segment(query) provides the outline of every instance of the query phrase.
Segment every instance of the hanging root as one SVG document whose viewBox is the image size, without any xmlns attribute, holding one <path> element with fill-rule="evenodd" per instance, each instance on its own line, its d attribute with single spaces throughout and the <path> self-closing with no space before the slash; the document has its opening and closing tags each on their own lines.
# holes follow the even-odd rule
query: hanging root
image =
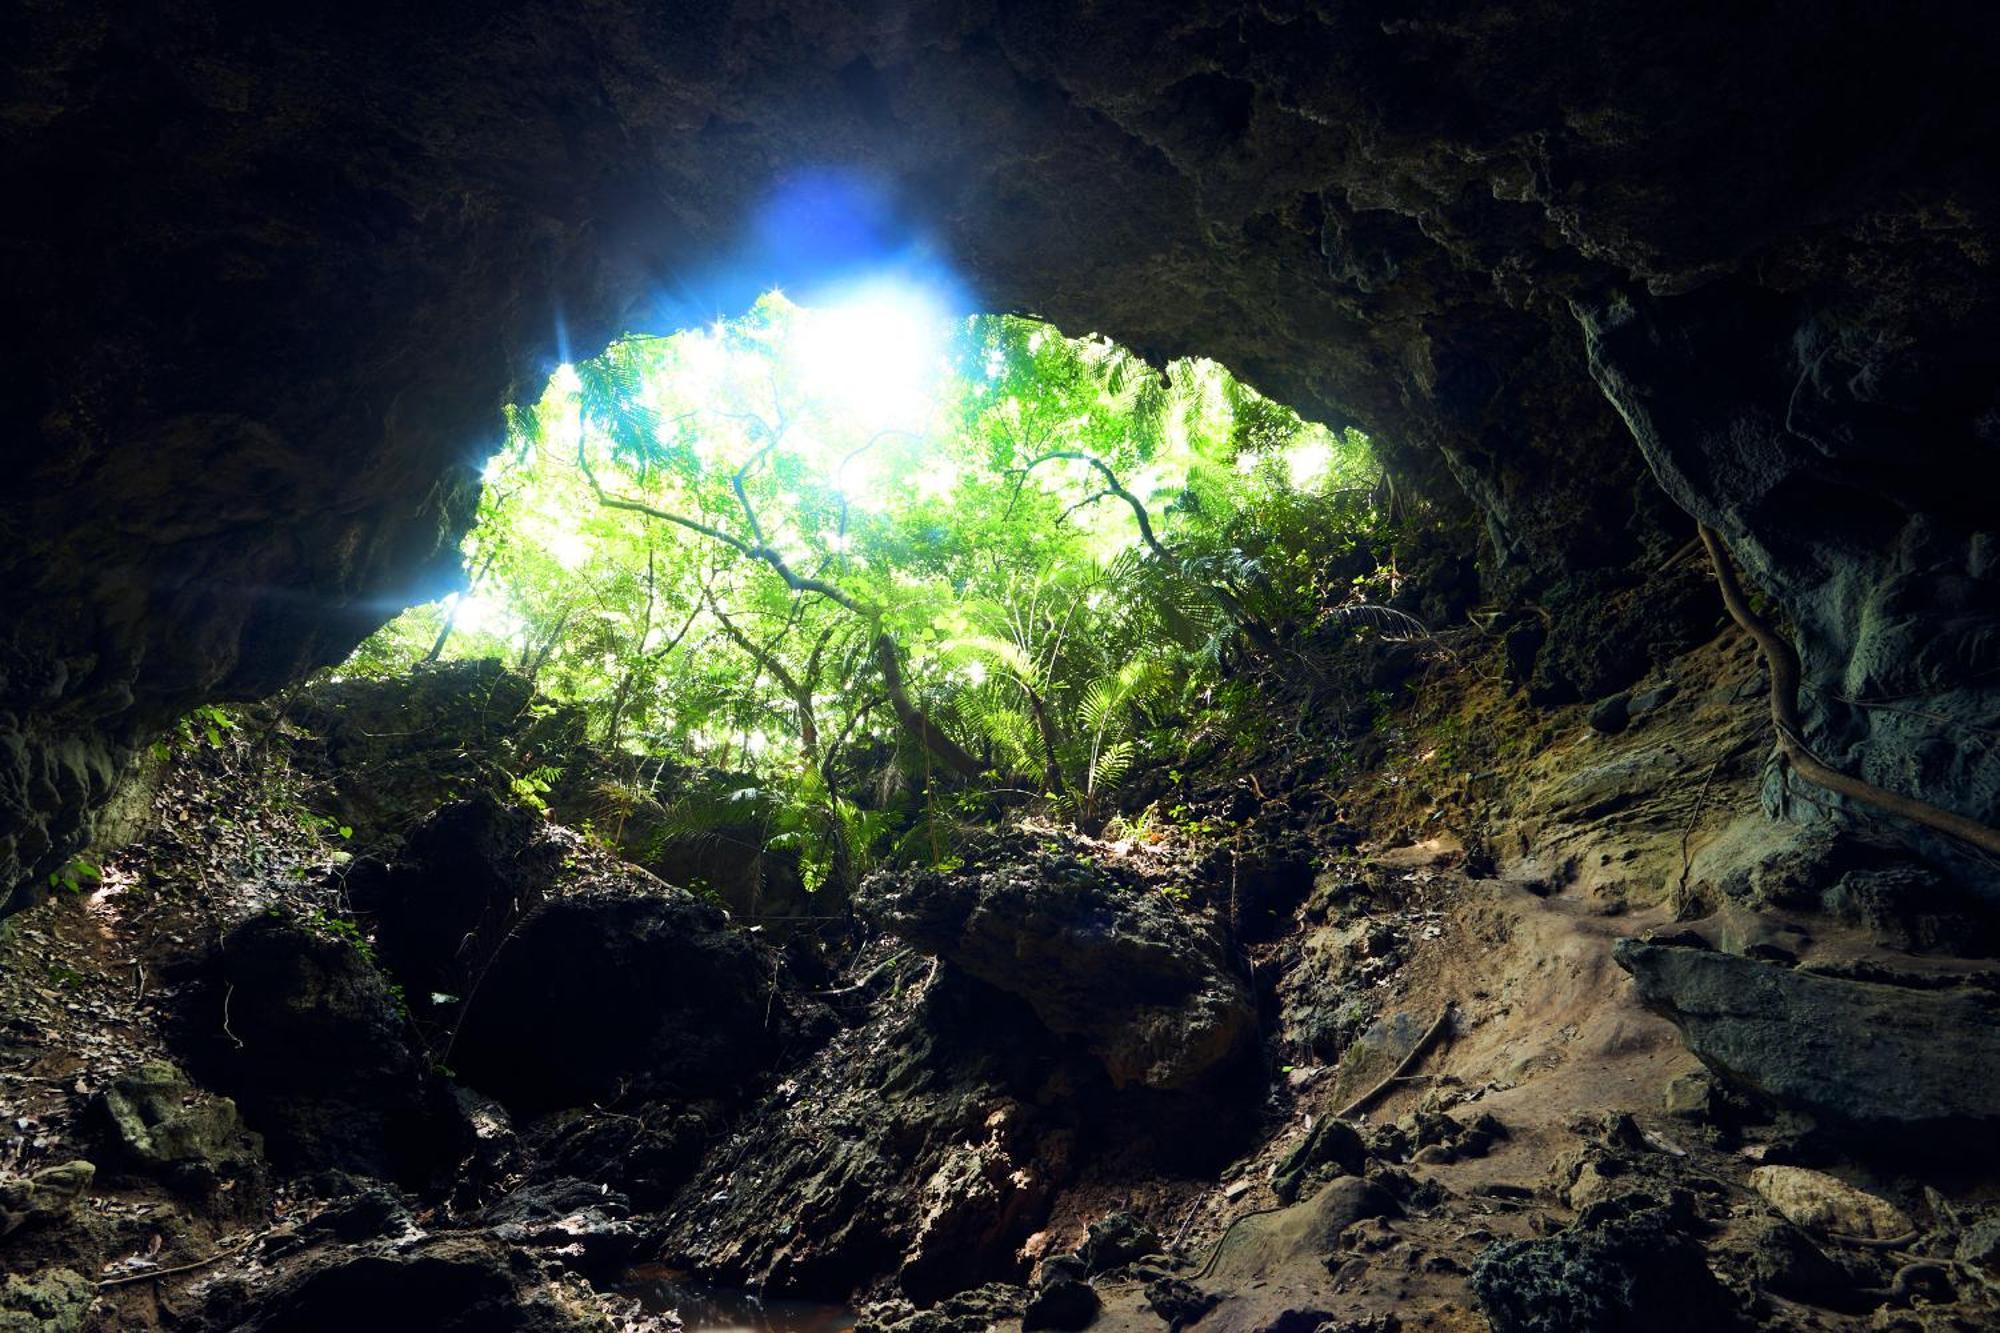
<svg viewBox="0 0 2000 1333">
<path fill-rule="evenodd" d="M 1714 568 L 1726 608 L 1737 623 L 1757 642 L 1769 668 L 1771 711 L 1781 751 L 1799 775 L 1818 786 L 1959 839 L 1991 854 L 2000 855 L 2000 830 L 1913 798 L 1896 794 L 1836 770 L 1817 757 L 1804 743 L 1796 705 L 1801 675 L 1799 659 L 1792 645 L 1751 609 L 1719 535 L 1704 525 L 1698 531 Z"/>
</svg>

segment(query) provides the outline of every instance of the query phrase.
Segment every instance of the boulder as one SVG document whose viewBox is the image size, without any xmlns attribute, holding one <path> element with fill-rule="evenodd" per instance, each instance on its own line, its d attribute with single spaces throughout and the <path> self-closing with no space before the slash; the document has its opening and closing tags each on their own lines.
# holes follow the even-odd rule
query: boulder
<svg viewBox="0 0 2000 1333">
<path fill-rule="evenodd" d="M 8 1274 L 0 1286 L 0 1333 L 79 1333 L 96 1295 L 95 1283 L 71 1269 L 56 1266 L 32 1275 Z"/>
<path fill-rule="evenodd" d="M 984 1333 L 1022 1317 L 1031 1295 L 1013 1284 L 992 1283 L 950 1296 L 928 1308 L 916 1311 L 907 1300 L 894 1298 L 872 1304 L 862 1311 L 853 1333 Z"/>
<path fill-rule="evenodd" d="M 424 1329 L 428 1333 L 583 1333 L 589 1325 L 568 1311 L 543 1284 L 531 1259 L 482 1239 L 451 1236 L 409 1250 L 331 1251 L 325 1260 L 309 1263 L 274 1291 L 249 1298 L 254 1303 L 245 1311 L 242 1293 L 219 1290 L 210 1310 L 215 1324 L 245 1333 L 346 1333 L 361 1327 Z"/>
<path fill-rule="evenodd" d="M 1601 1204 L 1587 1210 L 1576 1226 L 1548 1239 L 1503 1241 L 1484 1250 L 1473 1267 L 1471 1286 L 1495 1333 L 1680 1333 L 1690 1329 L 1717 1330 L 1740 1326 L 1733 1300 L 1705 1264 L 1704 1248 L 1684 1232 L 1670 1208 Z"/>
<path fill-rule="evenodd" d="M 1084 1113 L 1102 1106 L 1108 1081 L 1086 1052 L 1064 1052 L 1022 1002 L 961 973 L 932 966 L 886 940 L 871 945 L 853 967 L 864 974 L 880 966 L 908 980 L 899 998 L 873 1007 L 865 1024 L 841 1031 L 799 1063 L 716 1143 L 665 1219 L 662 1259 L 718 1282 L 838 1299 L 853 1290 L 857 1273 L 895 1271 L 901 1294 L 922 1305 L 991 1281 L 1016 1282 L 1026 1275 L 1021 1246 L 1046 1225 L 1049 1201 L 1077 1170 Z M 1108 1134 L 1123 1149 L 1143 1130 L 1128 1106 L 1102 1108 Z M 1059 1092 L 1037 1103 L 1033 1093 L 1046 1087 Z"/>
<path fill-rule="evenodd" d="M 1854 1285 L 1853 1279 L 1800 1229 L 1776 1218 L 1762 1217 L 1747 1220 L 1738 1228 L 1734 1239 L 1740 1248 L 1742 1267 L 1760 1287 L 1785 1298 L 1823 1306 L 1840 1304 L 1848 1298 Z"/>
<path fill-rule="evenodd" d="M 1306 1138 L 1278 1163 L 1272 1175 L 1274 1193 L 1285 1203 L 1292 1203 L 1308 1184 L 1343 1174 L 1358 1175 L 1364 1168 L 1368 1150 L 1359 1133 L 1351 1124 L 1329 1115 L 1321 1118 Z"/>
<path fill-rule="evenodd" d="M 1195 1086 L 1235 1064 L 1256 1042 L 1256 1014 L 1248 991 L 1229 965 L 1219 933 L 1208 920 L 1177 908 L 1168 897 L 1070 857 L 998 859 L 987 867 L 874 876 L 863 886 L 861 909 L 890 932 L 1001 990 L 1022 997 L 1051 1032 L 1082 1039 L 1119 1087 L 1181 1089 Z"/>
<path fill-rule="evenodd" d="M 1606 735 L 1615 735 L 1621 733 L 1629 726 L 1632 714 L 1631 698 L 1628 694 L 1619 693 L 1600 700 L 1592 706 L 1587 715 L 1588 724 L 1595 730 Z"/>
<path fill-rule="evenodd" d="M 606 1187 L 571 1178 L 560 1177 L 523 1184 L 483 1211 L 478 1221 L 498 1239 L 510 1244 L 550 1252 L 581 1272 L 611 1275 L 624 1270 L 639 1249 L 642 1238 L 629 1218 L 630 1200 Z"/>
<path fill-rule="evenodd" d="M 268 915 L 252 919 L 224 937 L 218 971 L 188 1037 L 202 1081 L 228 1092 L 264 1137 L 272 1162 L 287 1170 L 341 1169 L 415 1185 L 431 1183 L 455 1167 L 467 1132 L 448 1088 L 435 1077 L 398 994 L 356 937 L 333 923 Z"/>
<path fill-rule="evenodd" d="M 1790 1223 L 1818 1234 L 1885 1240 L 1909 1235 L 1915 1228 L 1909 1217 L 1894 1205 L 1825 1173 L 1793 1166 L 1765 1166 L 1750 1172 L 1751 1187 Z"/>
<path fill-rule="evenodd" d="M 1145 1297 L 1148 1306 L 1171 1327 L 1184 1327 L 1198 1321 L 1220 1302 L 1220 1294 L 1204 1291 L 1185 1279 L 1163 1276 L 1152 1281 L 1145 1287 Z"/>
<path fill-rule="evenodd" d="M 1323 1274 L 1325 1258 L 1335 1251 L 1341 1233 L 1356 1222 L 1396 1215 L 1400 1211 L 1388 1192 L 1372 1180 L 1358 1176 L 1346 1176 L 1331 1181 L 1309 1199 L 1267 1214 L 1251 1215 L 1222 1238 L 1213 1270 L 1218 1282 L 1244 1282 L 1268 1277 L 1288 1267 Z"/>
<path fill-rule="evenodd" d="M 359 861 L 344 881 L 349 901 L 371 926 L 378 960 L 401 987 L 415 1016 L 450 1026 L 466 996 L 513 926 L 552 891 L 576 840 L 554 829 L 535 811 L 480 795 L 439 808 L 410 829 L 394 859 Z"/>
<path fill-rule="evenodd" d="M 1953 1256 L 1961 1262 L 1978 1267 L 1990 1275 L 2000 1274 L 2000 1211 L 1993 1211 L 1976 1218 L 1965 1227 L 1954 1246 Z"/>
<path fill-rule="evenodd" d="M 28 1226 L 60 1222 L 68 1218 L 85 1198 L 96 1172 L 95 1166 L 88 1161 L 76 1160 L 40 1169 L 22 1177 L 0 1181 L 0 1239 Z"/>
<path fill-rule="evenodd" d="M 1924 990 L 1838 979 L 1710 951 L 1666 947 L 1629 939 L 1618 942 L 1613 957 L 1634 979 L 1643 1000 L 1678 1026 L 1690 1049 L 1716 1072 L 1765 1096 L 1831 1121 L 1858 1126 L 1916 1128 L 1954 1124 L 1991 1124 L 2000 1115 L 2000 998 L 1968 990 Z"/>
<path fill-rule="evenodd" d="M 1128 1212 L 1117 1211 L 1089 1224 L 1085 1242 L 1079 1252 L 1089 1273 L 1094 1276 L 1118 1269 L 1146 1256 L 1164 1254 L 1165 1247 L 1159 1234 L 1141 1219 Z"/>
<path fill-rule="evenodd" d="M 537 1159 L 550 1170 L 601 1183 L 622 1192 L 641 1208 L 664 1206 L 687 1179 L 725 1120 L 719 1103 L 684 1104 L 655 1101 L 626 1112 L 601 1111 L 594 1108 L 571 1108 L 540 1118 L 530 1130 L 529 1143 Z"/>
<path fill-rule="evenodd" d="M 691 1101 L 734 1098 L 769 1068 L 797 1026 L 789 1001 L 777 993 L 777 960 L 743 933 L 730 930 L 725 912 L 634 868 L 606 859 L 586 862 L 561 892 L 531 910 L 511 931 L 468 995 L 449 1061 L 462 1078 L 519 1112 L 540 1112 L 599 1103 L 628 1094 Z"/>
<path fill-rule="evenodd" d="M 1074 1333 L 1087 1327 L 1095 1320 L 1101 1305 L 1100 1297 L 1087 1282 L 1066 1274 L 1060 1274 L 1040 1287 L 1029 1300 L 1022 1317 L 1022 1333 L 1036 1333 L 1040 1330 L 1051 1330 L 1057 1333 Z"/>
<path fill-rule="evenodd" d="M 197 1092 L 184 1073 L 169 1062 L 147 1061 L 114 1077 L 98 1099 L 98 1111 L 125 1164 L 161 1177 L 175 1187 L 203 1194 L 257 1178 L 262 1172 L 262 1140 L 245 1128 L 237 1107 L 229 1098 Z"/>
</svg>

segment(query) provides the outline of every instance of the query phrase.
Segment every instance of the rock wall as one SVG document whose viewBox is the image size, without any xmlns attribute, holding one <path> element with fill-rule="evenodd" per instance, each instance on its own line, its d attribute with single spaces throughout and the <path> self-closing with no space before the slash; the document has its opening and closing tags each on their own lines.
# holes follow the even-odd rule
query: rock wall
<svg viewBox="0 0 2000 1333">
<path fill-rule="evenodd" d="M 2000 759 L 1938 739 L 1923 716 L 1993 715 L 1995 403 L 1991 69 L 2000 13 L 1969 6 L 1475 3 L 1151 7 L 1126 0 L 910 5 L 510 4 L 248 8 L 182 0 L 166 6 L 34 3 L 8 16 L 0 52 L 0 268 L 13 317 L 0 328 L 0 448 L 11 463 L 0 509 L 0 886 L 13 908 L 80 842 L 135 743 L 192 702 L 265 693 L 335 658 L 396 609 L 445 585 L 502 403 L 624 328 L 667 329 L 734 309 L 773 282 L 802 288 L 882 251 L 949 262 L 984 309 L 1024 309 L 1164 355 L 1204 352 L 1315 416 L 1364 425 L 1388 450 L 1404 486 L 1484 521 L 1502 589 L 1537 586 L 1565 572 L 1659 560 L 1689 529 L 1654 485 L 1725 532 L 1804 639 L 1814 743 L 1873 777 L 1990 820 L 2000 811 Z M 1840 703 L 1890 693 L 1911 713 Z M 841 226 L 812 211 L 830 198 L 848 203 Z"/>
</svg>

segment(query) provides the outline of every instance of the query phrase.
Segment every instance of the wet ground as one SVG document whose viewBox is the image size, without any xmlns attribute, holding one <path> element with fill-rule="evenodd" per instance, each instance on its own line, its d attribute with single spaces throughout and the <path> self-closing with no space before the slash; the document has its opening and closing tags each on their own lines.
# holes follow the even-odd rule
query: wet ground
<svg viewBox="0 0 2000 1333">
<path fill-rule="evenodd" d="M 646 1268 L 634 1270 L 624 1291 L 653 1313 L 678 1313 L 688 1333 L 848 1333 L 857 1323 L 857 1313 L 849 1306 L 763 1295 L 743 1289 L 714 1287 L 685 1281 L 670 1271 Z"/>
</svg>

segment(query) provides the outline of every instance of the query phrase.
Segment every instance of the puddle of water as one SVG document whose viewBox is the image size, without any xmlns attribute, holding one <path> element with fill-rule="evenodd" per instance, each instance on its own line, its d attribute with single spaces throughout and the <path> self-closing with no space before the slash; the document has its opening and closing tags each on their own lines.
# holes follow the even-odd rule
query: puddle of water
<svg viewBox="0 0 2000 1333">
<path fill-rule="evenodd" d="M 678 1312 L 688 1333 L 850 1333 L 857 1323 L 856 1311 L 843 1305 L 761 1295 L 741 1289 L 721 1288 L 686 1281 L 677 1273 L 655 1267 L 632 1270 L 622 1290 L 652 1312 Z"/>
</svg>

